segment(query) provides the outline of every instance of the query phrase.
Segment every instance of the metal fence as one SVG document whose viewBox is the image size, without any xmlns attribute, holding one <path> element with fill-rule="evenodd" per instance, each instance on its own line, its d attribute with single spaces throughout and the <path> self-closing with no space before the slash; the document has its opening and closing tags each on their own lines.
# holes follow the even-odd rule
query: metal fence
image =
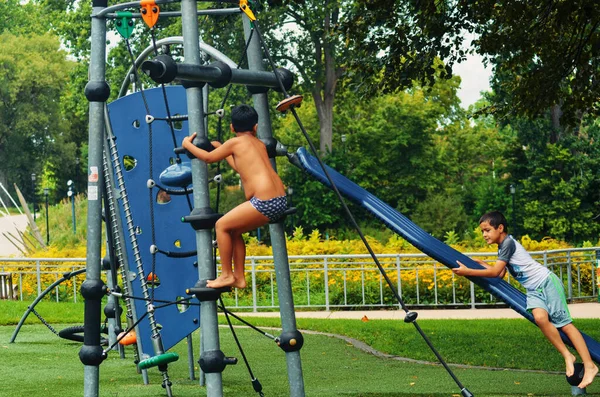
<svg viewBox="0 0 600 397">
<path fill-rule="evenodd" d="M 387 284 L 369 255 L 322 255 L 318 256 L 290 256 L 289 260 L 292 285 L 296 309 L 321 310 L 371 308 L 381 308 L 399 306 Z M 456 276 L 445 266 L 421 253 L 377 255 L 378 259 L 408 307 L 475 307 L 485 305 L 502 305 L 492 295 L 463 277 Z M 0 259 L 0 273 L 4 274 L 3 280 L 10 278 L 12 291 L 2 294 L 3 299 L 31 300 L 66 274 L 84 268 L 85 258 L 57 258 L 15 259 Z M 562 279 L 569 301 L 598 299 L 598 283 L 596 271 L 599 261 L 600 247 L 529 252 L 535 259 L 546 266 Z M 276 310 L 279 306 L 273 258 L 269 256 L 247 257 L 246 272 L 248 288 L 224 295 L 225 303 L 231 308 L 256 311 L 263 310 Z M 68 279 L 56 286 L 49 296 L 56 301 L 77 301 L 81 299 L 78 289 L 86 276 L 82 274 Z M 466 253 L 466 255 L 494 262 L 497 254 L 493 252 L 483 253 Z M 517 288 L 522 289 L 508 273 L 506 280 Z"/>
</svg>

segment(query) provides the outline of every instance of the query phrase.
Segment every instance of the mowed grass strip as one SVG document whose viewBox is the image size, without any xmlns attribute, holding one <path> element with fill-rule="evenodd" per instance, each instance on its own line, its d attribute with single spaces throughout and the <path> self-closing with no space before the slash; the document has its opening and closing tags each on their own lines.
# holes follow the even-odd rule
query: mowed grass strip
<svg viewBox="0 0 600 397">
<path fill-rule="evenodd" d="M 412 364 L 372 356 L 339 339 L 305 333 L 305 347 L 301 351 L 306 396 L 460 396 L 460 390 L 441 366 Z M 32 315 L 20 332 L 14 345 L 8 343 L 18 320 L 28 304 L 3 301 L 0 322 L 11 324 L 0 328 L 0 397 L 25 396 L 33 393 L 48 396 L 83 395 L 83 367 L 77 355 L 82 345 L 56 337 Z M 560 357 L 543 337 L 537 328 L 525 320 L 425 320 L 418 322 L 446 361 L 451 363 L 537 370 L 561 371 L 564 365 Z M 322 320 L 298 319 L 298 328 L 345 335 L 360 340 L 385 353 L 432 362 L 436 359 L 412 325 L 397 321 Z M 569 396 L 571 391 L 561 374 L 452 368 L 457 377 L 475 396 Z M 236 329 L 255 375 L 263 385 L 265 396 L 289 396 L 285 354 L 269 339 L 250 329 Z M 127 359 L 121 359 L 114 351 L 100 367 L 100 396 L 162 396 L 166 394 L 160 386 L 160 376 L 157 369 L 149 369 L 151 385 L 144 385 L 134 366 L 132 350 L 127 350 Z M 222 328 L 220 332 L 222 349 L 226 355 L 240 358 L 240 364 L 227 368 L 223 374 L 223 389 L 226 396 L 255 396 L 247 372 L 228 329 Z M 180 354 L 180 360 L 168 366 L 175 396 L 191 396 L 206 395 L 205 389 L 189 378 L 186 340 L 172 349 Z M 82 322 L 83 304 L 42 302 L 36 309 L 58 330 Z M 578 326 L 595 338 L 600 338 L 598 320 L 577 320 Z M 251 318 L 250 323 L 265 327 L 279 327 L 278 318 Z M 588 395 L 600 395 L 600 380 L 588 388 Z M 199 336 L 195 333 L 193 340 L 198 344 Z M 9 320 L 6 313 L 13 313 Z"/>
<path fill-rule="evenodd" d="M 441 366 L 411 364 L 381 358 L 365 353 L 338 339 L 320 335 L 307 334 L 301 354 L 306 396 L 458 396 L 461 392 Z M 4 326 L 0 327 L 0 394 L 4 397 L 18 397 L 41 394 L 45 397 L 83 396 L 83 379 L 84 369 L 78 357 L 81 344 L 63 340 L 53 335 L 42 325 L 26 325 L 19 334 L 19 340 L 13 344 L 6 343 L 15 327 Z M 470 369 L 454 369 L 455 374 L 466 387 L 477 396 L 568 396 L 571 392 L 562 375 L 508 371 L 493 371 Z M 289 396 L 285 355 L 272 341 L 248 329 L 237 329 L 238 335 L 256 376 L 262 384 L 266 396 Z M 164 396 L 165 392 L 160 385 L 160 374 L 156 368 L 149 369 L 150 385 L 144 385 L 135 368 L 132 351 L 128 349 L 124 360 L 114 351 L 100 367 L 100 396 Z M 172 349 L 180 354 L 180 360 L 168 366 L 175 396 L 206 396 L 206 389 L 189 379 L 186 341 Z M 222 374 L 224 396 L 255 396 L 246 367 L 241 363 L 228 367 Z M 221 329 L 222 350 L 228 355 L 240 357 L 228 329 Z M 588 395 L 599 395 L 596 385 L 588 389 Z M 199 336 L 195 333 L 194 340 L 198 341 Z M 198 377 L 197 363 L 194 370 Z"/>
</svg>

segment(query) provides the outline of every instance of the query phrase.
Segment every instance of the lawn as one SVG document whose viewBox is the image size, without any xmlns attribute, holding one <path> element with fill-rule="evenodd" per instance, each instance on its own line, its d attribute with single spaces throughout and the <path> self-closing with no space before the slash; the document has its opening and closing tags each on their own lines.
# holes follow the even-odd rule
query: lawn
<svg viewBox="0 0 600 397">
<path fill-rule="evenodd" d="M 523 320 L 487 320 L 469 321 L 447 320 L 423 320 L 418 323 L 449 363 L 534 370 L 538 372 L 511 369 L 496 371 L 482 369 L 451 367 L 459 380 L 476 396 L 570 396 L 570 389 L 561 373 L 542 372 L 562 370 L 562 360 L 534 326 Z M 373 397 L 406 396 L 460 396 L 460 390 L 441 366 L 405 362 L 391 358 L 381 358 L 361 350 L 343 339 L 305 332 L 305 344 L 301 352 L 302 366 L 306 396 L 358 396 Z M 21 330 L 14 344 L 8 342 L 26 304 L 2 301 L 0 321 L 0 397 L 17 397 L 41 394 L 45 397 L 83 395 L 83 367 L 78 358 L 80 344 L 61 339 L 53 334 L 33 316 Z M 320 320 L 298 319 L 298 328 L 344 335 L 357 339 L 383 352 L 419 360 L 434 361 L 434 357 L 412 326 L 398 321 Z M 262 383 L 265 396 L 289 396 L 285 355 L 271 340 L 249 328 L 236 329 L 255 376 Z M 132 362 L 133 353 L 128 349 L 124 360 L 115 351 L 100 365 L 100 396 L 166 396 L 161 387 L 159 373 L 155 368 L 149 369 L 150 385 L 144 385 Z M 228 328 L 222 328 L 220 333 L 221 347 L 225 354 L 240 359 L 238 365 L 229 367 L 222 373 L 224 396 L 246 396 L 257 395 L 252 389 L 250 378 Z M 189 378 L 186 341 L 182 341 L 174 349 L 182 358 L 169 366 L 169 376 L 173 384 L 173 395 L 182 397 L 207 395 L 205 389 Z M 58 330 L 81 321 L 82 304 L 58 304 L 45 302 L 36 309 Z M 579 320 L 578 325 L 591 336 L 600 339 L 600 331 L 597 320 Z M 278 326 L 278 319 L 252 318 L 251 323 L 261 327 Z M 588 388 L 588 395 L 600 396 L 600 380 Z M 199 336 L 195 332 L 193 338 L 196 352 Z M 198 364 L 194 370 L 198 377 Z"/>
</svg>

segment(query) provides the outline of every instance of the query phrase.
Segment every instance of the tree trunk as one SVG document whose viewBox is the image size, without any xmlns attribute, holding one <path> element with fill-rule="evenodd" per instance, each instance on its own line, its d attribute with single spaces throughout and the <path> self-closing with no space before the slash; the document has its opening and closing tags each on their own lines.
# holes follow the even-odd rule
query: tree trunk
<svg viewBox="0 0 600 397">
<path fill-rule="evenodd" d="M 562 113 L 561 107 L 559 104 L 555 104 L 551 109 L 552 131 L 550 138 L 550 143 L 556 143 L 559 141 L 561 133 L 561 127 L 560 120 Z"/>
</svg>

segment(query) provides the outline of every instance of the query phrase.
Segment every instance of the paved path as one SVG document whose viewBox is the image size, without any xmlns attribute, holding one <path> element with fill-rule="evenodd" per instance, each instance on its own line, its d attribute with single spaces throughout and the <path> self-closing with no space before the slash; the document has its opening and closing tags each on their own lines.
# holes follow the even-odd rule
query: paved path
<svg viewBox="0 0 600 397">
<path fill-rule="evenodd" d="M 23 232 L 27 229 L 27 220 L 26 215 L 22 215 L 4 216 L 0 216 L 0 257 L 12 257 L 10 256 L 19 257 L 23 254 L 3 235 L 7 232 L 18 237 L 17 229 Z"/>
<path fill-rule="evenodd" d="M 493 308 L 489 309 L 419 309 L 415 310 L 418 314 L 418 319 L 487 319 L 510 318 L 523 318 L 520 314 L 509 308 Z M 404 311 L 398 310 L 357 310 L 355 311 L 324 311 L 306 312 L 296 311 L 296 318 L 335 319 L 361 319 L 365 316 L 370 320 L 383 319 L 404 320 Z M 584 318 L 600 319 L 600 303 L 594 302 L 590 303 L 580 303 L 570 304 L 569 307 L 573 319 Z M 239 313 L 243 317 L 279 317 L 279 312 L 272 312 L 250 313 Z"/>
</svg>

